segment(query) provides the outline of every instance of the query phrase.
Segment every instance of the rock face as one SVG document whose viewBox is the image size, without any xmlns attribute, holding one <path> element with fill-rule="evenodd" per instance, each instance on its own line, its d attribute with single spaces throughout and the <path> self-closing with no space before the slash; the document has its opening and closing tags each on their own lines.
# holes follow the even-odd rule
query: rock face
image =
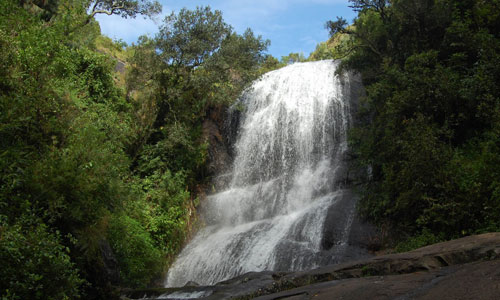
<svg viewBox="0 0 500 300">
<path fill-rule="evenodd" d="M 228 174 L 231 170 L 231 164 L 233 160 L 233 153 L 231 144 L 234 137 L 235 125 L 231 123 L 231 119 L 237 117 L 236 112 L 234 115 L 226 109 L 220 108 L 216 109 L 212 109 L 208 114 L 202 125 L 202 139 L 207 142 L 209 146 L 207 150 L 207 166 L 208 176 L 212 177 L 213 188 L 218 190 L 226 186 L 230 177 Z"/>
<path fill-rule="evenodd" d="M 120 280 L 118 263 L 110 245 L 107 240 L 101 240 L 99 243 L 99 248 L 101 252 L 102 257 L 103 269 L 103 275 L 107 281 L 113 285 L 120 285 Z"/>
<path fill-rule="evenodd" d="M 348 263 L 332 265 L 309 271 L 286 273 L 269 272 L 249 273 L 210 287 L 186 287 L 178 289 L 161 289 L 153 291 L 136 291 L 124 296 L 134 299 L 144 298 L 148 299 L 204 299 L 208 300 L 223 299 L 252 299 L 269 300 L 286 299 L 290 300 L 313 299 L 483 299 L 500 299 L 500 233 L 489 233 L 436 244 L 405 253 L 385 255 Z"/>
<path fill-rule="evenodd" d="M 427 272 L 418 272 L 400 275 L 378 276 L 322 282 L 283 292 L 255 298 L 262 300 L 286 299 L 290 300 L 315 299 L 321 300 L 340 299 L 438 299 L 499 299 L 500 293 L 500 260 L 480 262 L 434 269 Z"/>
</svg>

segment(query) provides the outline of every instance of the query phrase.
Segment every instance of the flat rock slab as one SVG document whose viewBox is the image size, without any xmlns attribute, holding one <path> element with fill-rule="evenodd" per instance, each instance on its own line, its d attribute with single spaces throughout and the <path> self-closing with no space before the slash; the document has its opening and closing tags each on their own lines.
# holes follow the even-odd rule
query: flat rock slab
<svg viewBox="0 0 500 300">
<path fill-rule="evenodd" d="M 411 273 L 417 271 L 431 270 L 436 268 L 461 264 L 468 263 L 480 260 L 487 260 L 500 259 L 500 233 L 487 233 L 487 234 L 465 237 L 460 239 L 439 243 L 404 253 L 391 254 L 373 257 L 368 259 L 323 267 L 313 270 L 289 274 L 286 278 L 299 278 L 302 276 L 315 276 L 330 275 L 337 278 L 330 279 L 340 279 L 354 277 L 360 277 L 368 275 L 379 275 Z"/>
<path fill-rule="evenodd" d="M 456 266 L 446 267 L 431 271 L 397 275 L 381 276 L 374 276 L 361 278 L 338 280 L 314 284 L 278 293 L 255 298 L 259 300 L 307 300 L 311 299 L 318 300 L 343 299 L 395 299 L 399 300 L 410 299 L 427 299 L 431 300 L 442 299 L 482 299 L 487 300 L 500 299 L 500 260 L 480 262 Z"/>
<path fill-rule="evenodd" d="M 384 255 L 358 261 L 322 267 L 314 270 L 288 273 L 272 272 L 259 272 L 249 273 L 209 287 L 188 287 L 175 289 L 176 293 L 184 296 L 177 298 L 171 296 L 173 289 L 156 289 L 154 293 L 141 292 L 142 297 L 134 297 L 131 293 L 123 295 L 129 299 L 138 299 L 148 297 L 152 299 L 196 299 L 215 300 L 230 299 L 291 300 L 314 299 L 483 299 L 500 300 L 500 233 L 487 233 L 432 245 L 405 253 Z M 188 297 L 189 293 L 195 297 Z"/>
</svg>

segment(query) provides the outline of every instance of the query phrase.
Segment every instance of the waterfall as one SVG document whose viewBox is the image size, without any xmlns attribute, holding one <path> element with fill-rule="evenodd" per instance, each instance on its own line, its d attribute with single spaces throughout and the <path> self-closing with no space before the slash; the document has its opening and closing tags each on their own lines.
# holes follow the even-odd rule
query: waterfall
<svg viewBox="0 0 500 300">
<path fill-rule="evenodd" d="M 236 106 L 241 112 L 238 136 L 234 146 L 235 154 L 230 183 L 225 190 L 210 196 L 203 202 L 201 212 L 206 224 L 183 250 L 170 269 L 165 284 L 170 287 L 182 286 L 190 281 L 205 285 L 213 284 L 247 272 L 269 270 L 293 271 L 314 268 L 321 264 L 335 262 L 344 250 L 355 205 L 337 205 L 350 194 L 343 185 L 346 176 L 344 163 L 347 147 L 346 132 L 351 124 L 349 75 L 340 77 L 334 73 L 339 62 L 329 60 L 320 62 L 297 63 L 266 74 L 243 93 Z M 332 226 L 328 218 L 338 219 L 334 241 L 326 243 L 333 231 L 325 226 Z"/>
</svg>

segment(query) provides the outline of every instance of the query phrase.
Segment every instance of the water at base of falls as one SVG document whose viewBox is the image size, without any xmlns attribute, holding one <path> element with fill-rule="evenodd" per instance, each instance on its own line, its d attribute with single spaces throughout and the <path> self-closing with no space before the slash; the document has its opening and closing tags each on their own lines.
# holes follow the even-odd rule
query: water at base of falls
<svg viewBox="0 0 500 300">
<path fill-rule="evenodd" d="M 320 62 L 298 63 L 266 74 L 243 93 L 238 106 L 242 108 L 231 179 L 226 190 L 208 197 L 201 206 L 202 216 L 207 224 L 182 251 L 169 271 L 166 281 L 168 287 L 182 286 L 191 281 L 204 285 L 210 285 L 252 271 L 274 270 L 289 271 L 308 269 L 334 262 L 344 249 L 354 209 L 349 190 L 342 189 L 342 182 L 345 175 L 344 161 L 347 149 L 346 132 L 350 125 L 350 90 L 348 77 L 340 79 L 335 73 L 337 61 L 321 61 Z M 335 237 L 325 237 L 325 232 L 332 234 L 325 226 L 332 226 L 328 218 L 336 218 Z"/>
</svg>

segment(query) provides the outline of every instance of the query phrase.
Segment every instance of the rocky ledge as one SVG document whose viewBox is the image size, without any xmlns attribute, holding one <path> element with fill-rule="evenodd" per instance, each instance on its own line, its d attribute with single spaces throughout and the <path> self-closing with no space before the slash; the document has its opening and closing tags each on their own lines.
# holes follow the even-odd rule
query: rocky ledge
<svg viewBox="0 0 500 300">
<path fill-rule="evenodd" d="M 318 268 L 314 270 L 290 273 L 270 272 L 249 273 L 210 287 L 191 286 L 175 289 L 161 289 L 124 292 L 123 299 L 203 299 L 207 300 L 236 299 L 285 300 L 323 299 L 500 299 L 500 233 L 488 233 L 435 244 L 405 253 L 376 256 L 369 259 Z"/>
</svg>

